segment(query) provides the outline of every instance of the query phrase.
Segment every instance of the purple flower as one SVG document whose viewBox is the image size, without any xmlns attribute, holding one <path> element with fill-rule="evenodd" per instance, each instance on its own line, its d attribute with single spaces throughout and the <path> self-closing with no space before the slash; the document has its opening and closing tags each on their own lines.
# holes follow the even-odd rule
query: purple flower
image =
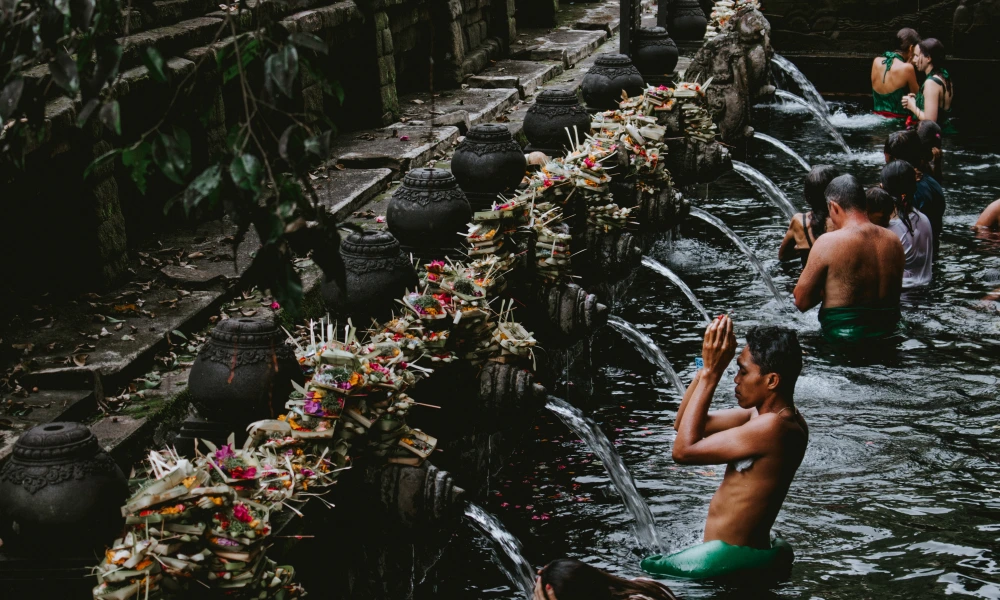
<svg viewBox="0 0 1000 600">
<path fill-rule="evenodd" d="M 233 446 L 229 444 L 226 444 L 216 450 L 216 451 L 213 455 L 214 459 L 218 462 L 224 461 L 226 459 L 235 457 Z"/>
<path fill-rule="evenodd" d="M 305 403 L 304 408 L 304 413 L 312 415 L 322 415 L 323 413 L 322 403 L 318 400 L 310 400 Z"/>
</svg>

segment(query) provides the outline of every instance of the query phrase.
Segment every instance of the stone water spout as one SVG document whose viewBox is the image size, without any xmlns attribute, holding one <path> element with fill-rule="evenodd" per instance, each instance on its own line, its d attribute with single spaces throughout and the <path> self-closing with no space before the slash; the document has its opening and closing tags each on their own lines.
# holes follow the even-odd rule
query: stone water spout
<svg viewBox="0 0 1000 600">
<path fill-rule="evenodd" d="M 577 284 L 570 283 L 553 285 L 542 291 L 542 300 L 546 309 L 549 322 L 563 334 L 571 336 L 575 336 L 587 334 L 602 326 L 607 322 L 608 314 L 608 307 L 600 302 L 595 294 L 589 294 Z"/>
<path fill-rule="evenodd" d="M 367 478 L 378 490 L 377 505 L 386 514 L 405 527 L 413 527 L 441 522 L 458 517 L 463 509 L 464 490 L 456 485 L 450 473 L 440 469 L 429 462 L 425 462 L 420 466 L 390 464 L 368 473 Z"/>
</svg>

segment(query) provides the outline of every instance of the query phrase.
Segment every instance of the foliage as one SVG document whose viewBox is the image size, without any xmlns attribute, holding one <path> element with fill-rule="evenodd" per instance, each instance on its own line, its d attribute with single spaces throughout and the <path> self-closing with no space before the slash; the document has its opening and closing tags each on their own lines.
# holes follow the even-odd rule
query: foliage
<svg viewBox="0 0 1000 600">
<path fill-rule="evenodd" d="M 194 93 L 194 72 L 214 66 L 201 63 L 181 78 L 154 46 L 139 49 L 137 57 L 170 102 L 151 128 L 121 141 L 124 117 L 117 95 L 124 51 L 118 39 L 127 39 L 131 0 L 124 8 L 119 0 L 0 0 L 0 159 L 21 166 L 30 147 L 44 137 L 45 102 L 61 95 L 76 103 L 79 127 L 92 127 L 95 120 L 108 130 L 106 137 L 119 140 L 117 148 L 98 158 L 83 173 L 87 178 L 99 164 L 118 159 L 142 195 L 157 172 L 175 187 L 164 211 L 179 210 L 190 217 L 222 206 L 240 227 L 235 243 L 239 244 L 252 226 L 263 243 L 251 268 L 258 281 L 269 288 L 283 307 L 295 314 L 302 298 L 302 284 L 291 262 L 293 255 L 312 253 L 312 258 L 331 279 L 344 280 L 336 224 L 330 224 L 309 178 L 310 170 L 328 158 L 332 127 L 303 122 L 305 116 L 289 111 L 304 74 L 320 85 L 327 95 L 343 103 L 343 90 L 337 81 L 328 81 L 317 66 L 319 57 L 328 53 L 325 41 L 309 33 L 288 33 L 280 24 L 264 22 L 259 3 L 251 9 L 241 0 L 238 11 L 228 13 L 213 41 L 220 85 L 238 86 L 242 105 L 241 117 L 229 133 L 225 152 L 208 165 L 196 165 L 189 131 L 174 125 L 179 100 Z M 237 22 L 247 22 L 245 10 L 258 29 L 238 34 Z M 40 65 L 47 65 L 48 76 L 38 76 Z"/>
</svg>

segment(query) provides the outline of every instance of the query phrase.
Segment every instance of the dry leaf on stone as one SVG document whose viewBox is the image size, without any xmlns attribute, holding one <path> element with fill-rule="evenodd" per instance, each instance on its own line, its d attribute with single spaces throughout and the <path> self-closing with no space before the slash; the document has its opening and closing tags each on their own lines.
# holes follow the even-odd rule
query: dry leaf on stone
<svg viewBox="0 0 1000 600">
<path fill-rule="evenodd" d="M 241 309 L 240 312 L 244 317 L 251 317 L 255 315 L 257 313 L 257 309 Z"/>
<path fill-rule="evenodd" d="M 81 367 L 85 366 L 87 360 L 89 356 L 88 354 L 76 354 L 72 356 L 72 362 L 77 366 Z"/>
<path fill-rule="evenodd" d="M 180 297 L 184 297 L 188 296 L 192 293 L 191 292 L 186 290 L 178 289 L 177 291 Z"/>
<path fill-rule="evenodd" d="M 114 329 L 115 331 L 119 331 L 123 328 L 124 324 L 125 323 L 119 322 L 114 327 Z"/>
<path fill-rule="evenodd" d="M 425 103 L 423 101 L 419 99 L 415 99 L 411 100 L 412 103 L 420 105 Z"/>
<path fill-rule="evenodd" d="M 99 314 L 94 314 L 93 317 L 93 321 L 96 322 L 101 322 L 101 323 L 105 322 L 107 318 L 103 315 Z"/>
<path fill-rule="evenodd" d="M 112 335 L 106 328 L 102 327 L 102 328 L 98 335 L 102 338 L 105 337 Z"/>
<path fill-rule="evenodd" d="M 121 337 L 122 342 L 123 341 L 134 341 L 135 339 L 133 336 L 126 334 Z"/>
<path fill-rule="evenodd" d="M 188 254 L 187 257 L 189 259 L 194 259 L 201 258 L 205 257 L 205 253 L 199 251 Z"/>
</svg>

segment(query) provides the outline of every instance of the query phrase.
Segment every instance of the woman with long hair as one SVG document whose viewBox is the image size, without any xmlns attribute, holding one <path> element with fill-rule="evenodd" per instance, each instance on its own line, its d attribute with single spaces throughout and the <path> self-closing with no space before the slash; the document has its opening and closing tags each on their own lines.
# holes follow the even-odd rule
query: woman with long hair
<svg viewBox="0 0 1000 600">
<path fill-rule="evenodd" d="M 946 133 L 949 129 L 949 123 L 954 90 L 950 75 L 944 67 L 946 56 L 943 44 L 935 38 L 928 38 L 916 45 L 913 60 L 915 68 L 927 76 L 919 91 L 903 98 L 902 104 L 912 115 L 907 118 L 907 126 L 915 125 L 920 121 L 928 120 L 937 122 Z"/>
<path fill-rule="evenodd" d="M 895 50 L 887 51 L 875 58 L 872 64 L 871 76 L 873 103 L 873 112 L 885 117 L 905 119 L 909 113 L 903 106 L 902 99 L 908 94 L 917 92 L 919 88 L 915 68 L 911 63 L 916 45 L 920 43 L 920 38 L 917 32 L 910 28 L 903 28 L 897 32 L 894 45 Z"/>
<path fill-rule="evenodd" d="M 804 267 L 815 239 L 827 231 L 828 209 L 824 193 L 829 183 L 840 174 L 832 165 L 817 165 L 805 176 L 804 189 L 805 200 L 812 210 L 807 213 L 798 213 L 793 217 L 778 252 L 779 260 L 784 261 L 801 258 Z"/>
<path fill-rule="evenodd" d="M 927 285 L 931 282 L 934 251 L 932 227 L 928 217 L 913 207 L 913 200 L 917 185 L 915 168 L 905 160 L 894 160 L 883 168 L 881 174 L 881 187 L 892 196 L 895 206 L 895 212 L 889 223 L 889 229 L 899 237 L 903 247 L 905 259 L 902 287 L 906 289 Z"/>
<path fill-rule="evenodd" d="M 647 579 L 629 580 L 615 576 L 578 560 L 566 558 L 554 560 L 540 570 L 536 579 L 533 600 L 677 600 L 673 593 L 665 586 L 653 580 Z"/>
<path fill-rule="evenodd" d="M 943 181 L 943 170 L 942 129 L 936 122 L 927 120 L 919 123 L 917 131 L 924 153 L 923 159 L 924 163 L 920 167 L 921 171 L 929 174 L 939 183 Z"/>
</svg>

